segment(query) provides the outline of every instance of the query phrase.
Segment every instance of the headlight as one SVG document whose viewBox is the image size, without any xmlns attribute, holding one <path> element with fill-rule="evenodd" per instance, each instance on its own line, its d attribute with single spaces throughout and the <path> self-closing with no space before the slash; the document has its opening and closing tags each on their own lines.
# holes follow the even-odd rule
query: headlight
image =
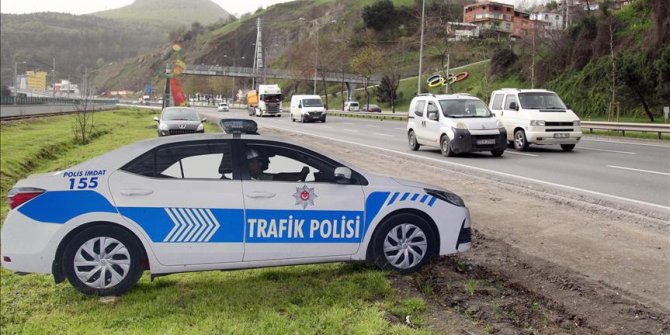
<svg viewBox="0 0 670 335">
<path fill-rule="evenodd" d="M 545 121 L 543 120 L 531 120 L 530 123 L 531 126 L 545 126 Z"/>
<path fill-rule="evenodd" d="M 168 129 L 168 128 L 167 124 L 161 123 L 160 123 L 158 127 L 159 130 L 167 131 Z"/>
<path fill-rule="evenodd" d="M 202 124 L 203 123 L 199 124 L 196 131 L 202 131 L 204 129 L 204 125 Z"/>
<path fill-rule="evenodd" d="M 499 120 L 496 120 L 496 124 L 497 128 L 502 128 L 504 127 L 503 123 Z"/>
<path fill-rule="evenodd" d="M 575 120 L 577 121 L 573 121 L 573 125 L 575 126 L 579 126 L 581 125 L 581 121 L 579 120 Z"/>
<path fill-rule="evenodd" d="M 467 127 L 465 123 L 463 122 L 457 122 L 454 128 L 459 129 L 467 129 Z"/>
<path fill-rule="evenodd" d="M 465 207 L 464 201 L 457 195 L 453 193 L 447 191 L 443 191 L 431 189 L 423 189 L 427 192 L 426 193 L 439 199 L 447 202 L 456 206 L 463 207 Z"/>
</svg>

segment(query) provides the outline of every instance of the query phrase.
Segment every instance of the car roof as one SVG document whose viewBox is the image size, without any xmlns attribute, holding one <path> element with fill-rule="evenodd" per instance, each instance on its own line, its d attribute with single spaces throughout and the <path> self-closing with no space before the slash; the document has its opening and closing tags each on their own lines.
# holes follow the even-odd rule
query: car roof
<svg viewBox="0 0 670 335">
<path fill-rule="evenodd" d="M 482 100 L 477 97 L 466 93 L 455 93 L 453 94 L 427 94 L 418 96 L 413 99 L 430 98 L 432 98 L 430 97 L 440 100 Z"/>
<path fill-rule="evenodd" d="M 545 89 L 527 89 L 507 88 L 502 88 L 502 89 L 494 91 L 495 92 L 500 92 L 517 93 L 536 92 L 540 92 L 544 93 L 551 92 L 553 92 Z"/>
</svg>

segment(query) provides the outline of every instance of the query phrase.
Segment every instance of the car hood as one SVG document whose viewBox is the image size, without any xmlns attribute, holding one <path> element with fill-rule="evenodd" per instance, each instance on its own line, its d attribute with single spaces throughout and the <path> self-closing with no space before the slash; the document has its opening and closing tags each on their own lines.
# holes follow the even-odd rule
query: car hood
<svg viewBox="0 0 670 335">
<path fill-rule="evenodd" d="M 547 109 L 530 109 L 525 111 L 529 112 L 535 119 L 535 116 L 538 120 L 553 121 L 564 121 L 562 122 L 571 121 L 575 121 L 580 120 L 578 116 L 571 110 L 567 109 L 559 109 L 555 110 Z"/>
<path fill-rule="evenodd" d="M 393 177 L 378 175 L 370 173 L 365 173 L 364 176 L 368 181 L 370 185 L 379 186 L 394 186 L 411 187 L 423 190 L 423 189 L 427 188 L 436 190 L 447 191 L 447 190 L 441 187 L 434 185 Z"/>
<path fill-rule="evenodd" d="M 467 129 L 474 130 L 491 130 L 499 128 L 495 117 L 485 118 L 480 118 L 471 117 L 467 118 L 453 118 L 454 124 L 461 122 L 466 125 Z"/>
</svg>

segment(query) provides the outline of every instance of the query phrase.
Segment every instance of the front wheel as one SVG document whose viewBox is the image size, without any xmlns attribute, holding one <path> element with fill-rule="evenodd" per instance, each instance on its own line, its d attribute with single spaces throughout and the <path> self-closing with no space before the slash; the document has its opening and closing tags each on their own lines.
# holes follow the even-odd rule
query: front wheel
<svg viewBox="0 0 670 335">
<path fill-rule="evenodd" d="M 83 231 L 74 236 L 66 246 L 63 255 L 62 261 L 64 273 L 73 287 L 85 294 L 102 296 L 121 295 L 135 285 L 140 278 L 144 270 L 142 264 L 143 253 L 141 244 L 134 235 L 123 229 L 111 226 L 94 226 Z"/>
<path fill-rule="evenodd" d="M 527 150 L 529 145 L 524 131 L 520 129 L 514 133 L 514 148 L 519 151 L 525 151 Z"/>
<path fill-rule="evenodd" d="M 419 145 L 414 132 L 412 131 L 410 131 L 408 135 L 409 146 L 412 151 L 416 151 L 419 149 L 420 145 Z"/>
<path fill-rule="evenodd" d="M 392 269 L 404 273 L 410 273 L 418 270 L 436 254 L 437 243 L 429 224 L 422 218 L 413 214 L 401 214 L 392 217 L 385 223 L 375 235 L 371 252 L 372 260 L 374 264 L 383 269 Z"/>
<path fill-rule="evenodd" d="M 568 152 L 572 151 L 575 147 L 575 144 L 560 144 L 561 147 L 564 152 Z"/>
<path fill-rule="evenodd" d="M 495 150 L 491 151 L 492 156 L 495 157 L 499 157 L 503 155 L 504 151 L 505 150 Z"/>
<path fill-rule="evenodd" d="M 442 155 L 448 157 L 450 157 L 455 156 L 455 152 L 454 152 L 449 144 L 449 140 L 450 141 L 448 136 L 444 135 L 441 139 L 440 143 L 440 147 Z"/>
</svg>

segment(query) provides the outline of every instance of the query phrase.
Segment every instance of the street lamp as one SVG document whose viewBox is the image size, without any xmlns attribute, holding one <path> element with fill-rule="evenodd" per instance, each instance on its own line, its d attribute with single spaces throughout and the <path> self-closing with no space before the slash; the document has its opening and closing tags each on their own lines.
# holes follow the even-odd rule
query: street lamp
<svg viewBox="0 0 670 335">
<path fill-rule="evenodd" d="M 422 60 L 424 36 L 424 26 L 425 4 L 425 0 L 423 0 L 422 3 L 421 29 L 420 41 L 420 45 L 419 66 L 418 83 L 417 96 L 421 94 L 421 85 L 422 77 L 421 79 L 422 71 Z"/>
<path fill-rule="evenodd" d="M 313 94 L 316 94 L 317 76 L 318 71 L 319 53 L 319 26 L 322 26 L 328 24 L 335 23 L 338 21 L 334 19 L 325 23 L 319 24 L 318 21 L 314 21 L 313 26 L 315 30 L 316 44 L 316 50 L 315 61 L 314 72 L 313 83 L 314 81 L 313 88 Z M 302 17 L 297 20 L 301 21 L 306 21 L 306 19 Z"/>
</svg>

